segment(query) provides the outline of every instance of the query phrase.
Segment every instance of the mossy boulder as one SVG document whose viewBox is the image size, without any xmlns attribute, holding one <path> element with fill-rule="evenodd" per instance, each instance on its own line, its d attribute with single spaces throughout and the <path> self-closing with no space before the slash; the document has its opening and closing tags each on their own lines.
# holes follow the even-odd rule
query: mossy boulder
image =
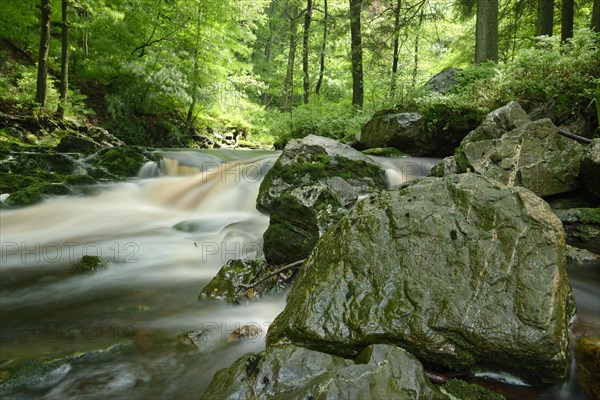
<svg viewBox="0 0 600 400">
<path fill-rule="evenodd" d="M 19 207 L 33 204 L 39 202 L 47 197 L 51 195 L 66 195 L 70 193 L 70 189 L 65 184 L 59 183 L 54 183 L 36 182 L 22 189 L 16 191 L 10 194 L 5 202 L 10 206 L 15 206 Z"/>
<path fill-rule="evenodd" d="M 73 265 L 73 269 L 79 272 L 84 272 L 86 273 L 91 272 L 95 272 L 107 269 L 109 264 L 107 260 L 97 256 L 92 256 L 86 255 L 81 258 L 79 262 Z"/>
<path fill-rule="evenodd" d="M 581 162 L 580 177 L 587 190 L 593 194 L 600 200 L 600 139 L 594 139 L 592 143 L 588 145 L 583 155 Z"/>
<path fill-rule="evenodd" d="M 494 392 L 479 385 L 470 383 L 456 379 L 451 379 L 444 383 L 440 388 L 442 392 L 450 396 L 451 400 L 507 400 L 503 395 Z"/>
<path fill-rule="evenodd" d="M 367 156 L 343 144 L 331 139 L 310 135 L 301 140 L 290 140 L 275 164 L 266 175 L 261 185 L 257 201 L 257 209 L 270 214 L 270 225 L 264 235 L 264 250 L 266 259 L 272 264 L 283 264 L 297 261 L 306 257 L 320 236 L 326 231 L 354 205 L 359 195 L 387 187 L 385 173 L 381 167 Z"/>
<path fill-rule="evenodd" d="M 300 271 L 288 298 L 286 307 L 270 327 L 267 337 L 267 346 L 288 342 L 346 357 L 353 357 L 372 343 L 395 343 L 427 363 L 457 370 L 480 368 L 509 372 L 530 382 L 557 382 L 567 377 L 569 362 L 569 343 L 567 326 L 574 314 L 574 301 L 566 270 L 565 240 L 562 225 L 545 202 L 527 189 L 507 186 L 476 174 L 461 174 L 443 178 L 424 178 L 368 196 L 321 238 Z"/>
<path fill-rule="evenodd" d="M 25 175 L 35 170 L 39 170 L 63 175 L 72 174 L 76 168 L 76 163 L 74 159 L 68 155 L 56 153 L 39 148 L 38 152 L 27 152 L 13 153 L 10 162 L 6 162 L 2 163 L 2 171 L 7 172 L 25 174 Z"/>
<path fill-rule="evenodd" d="M 421 104 L 404 104 L 393 110 L 386 110 L 376 113 L 372 118 L 362 129 L 356 147 L 363 149 L 383 147 L 394 147 L 412 156 L 443 157 L 451 155 L 453 150 L 467 134 L 478 126 L 484 116 L 478 108 L 470 104 L 448 104 L 432 101 Z"/>
<path fill-rule="evenodd" d="M 284 400 L 329 399 L 387 399 L 410 400 L 414 399 L 445 400 L 449 398 L 437 390 L 425 376 L 422 365 L 414 357 L 398 347 L 390 345 L 377 345 L 366 347 L 353 361 L 291 345 L 270 347 L 258 354 L 248 354 L 239 359 L 230 367 L 219 371 L 202 397 L 203 400 L 233 399 L 246 400 L 256 400 L 279 399 Z"/>
<path fill-rule="evenodd" d="M 74 132 L 67 132 L 56 147 L 56 151 L 60 153 L 69 153 L 90 154 L 94 153 L 100 149 L 100 145 L 92 140 L 78 133 Z"/>
<path fill-rule="evenodd" d="M 395 157 L 409 157 L 409 155 L 393 147 L 384 147 L 380 148 L 373 148 L 367 149 L 362 151 L 362 153 L 370 156 Z"/>
<path fill-rule="evenodd" d="M 481 124 L 467 135 L 461 142 L 461 147 L 468 143 L 487 140 L 499 139 L 502 135 L 530 122 L 531 121 L 518 102 L 512 101 L 504 106 L 489 113 Z"/>
<path fill-rule="evenodd" d="M 584 391 L 593 399 L 600 399 L 600 336 L 592 336 L 590 337 L 584 337 L 577 340 L 577 351 L 576 351 L 578 367 L 577 378 Z"/>
<path fill-rule="evenodd" d="M 135 177 L 146 160 L 144 153 L 142 150 L 132 146 L 123 146 L 101 150 L 98 154 L 98 158 L 92 162 L 96 165 L 104 168 L 110 173 L 122 178 Z"/>
<path fill-rule="evenodd" d="M 600 249 L 600 208 L 572 208 L 570 209 L 557 209 L 555 212 L 564 225 L 565 231 L 570 242 L 577 242 L 590 244 Z"/>
<path fill-rule="evenodd" d="M 580 184 L 578 178 L 580 163 L 583 152 L 583 146 L 575 141 L 562 136 L 558 133 L 558 129 L 548 118 L 537 121 L 526 123 L 496 139 L 474 141 L 463 143 L 462 148 L 465 156 L 474 172 L 499 181 L 511 186 L 524 186 L 540 196 L 548 196 L 571 191 L 577 189 Z"/>
<path fill-rule="evenodd" d="M 291 278 L 294 274 L 294 270 L 287 270 L 279 274 L 272 275 L 278 268 L 270 265 L 264 260 L 259 259 L 253 260 L 238 259 L 234 260 L 230 260 L 220 269 L 218 273 L 202 290 L 199 296 L 200 299 L 208 299 L 223 300 L 234 303 L 241 303 L 256 299 L 268 294 L 277 293 L 284 289 Z M 249 289 L 245 289 L 240 285 L 248 285 L 263 280 L 261 283 Z"/>
</svg>

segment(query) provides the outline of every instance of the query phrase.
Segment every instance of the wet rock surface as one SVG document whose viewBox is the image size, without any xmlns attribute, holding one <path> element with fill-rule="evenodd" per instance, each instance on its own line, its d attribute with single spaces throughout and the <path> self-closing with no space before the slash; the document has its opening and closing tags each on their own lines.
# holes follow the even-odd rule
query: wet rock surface
<svg viewBox="0 0 600 400">
<path fill-rule="evenodd" d="M 569 360 L 569 345 L 567 326 L 574 313 L 573 297 L 567 276 L 564 233 L 560 222 L 545 202 L 526 189 L 508 186 L 474 174 L 462 174 L 444 178 L 426 178 L 407 183 L 395 189 L 381 192 L 361 202 L 328 233 L 321 239 L 301 270 L 289 295 L 287 306 L 270 327 L 267 338 L 268 346 L 286 342 L 347 357 L 354 356 L 372 343 L 396 343 L 426 363 L 457 370 L 478 367 L 509 372 L 530 382 L 556 383 L 567 376 Z"/>
<path fill-rule="evenodd" d="M 219 371 L 202 398 L 206 400 L 213 399 L 331 399 L 448 399 L 448 397 L 437 390 L 426 378 L 421 364 L 414 357 L 398 347 L 390 345 L 377 345 L 366 347 L 353 361 L 291 345 L 271 347 L 261 353 L 245 355 L 228 368 Z"/>
<path fill-rule="evenodd" d="M 347 214 L 349 208 L 353 206 L 360 194 L 387 187 L 385 174 L 381 167 L 367 156 L 348 146 L 331 139 L 310 135 L 303 139 L 289 141 L 278 160 L 265 177 L 261 185 L 256 208 L 271 215 L 270 225 L 264 235 L 264 250 L 267 261 L 272 264 L 286 264 L 305 258 L 312 249 L 318 238 L 343 216 Z"/>
</svg>

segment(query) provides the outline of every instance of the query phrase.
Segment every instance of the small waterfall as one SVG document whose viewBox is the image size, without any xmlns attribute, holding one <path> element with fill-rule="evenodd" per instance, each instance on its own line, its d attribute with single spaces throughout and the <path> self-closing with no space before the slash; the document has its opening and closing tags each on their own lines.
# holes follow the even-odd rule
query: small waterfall
<svg viewBox="0 0 600 400">
<path fill-rule="evenodd" d="M 431 170 L 440 160 L 436 158 L 426 158 L 406 157 L 392 158 L 376 156 L 369 156 L 375 161 L 380 164 L 385 171 L 389 186 L 391 187 L 399 185 L 410 180 L 422 177 L 427 176 Z"/>
</svg>

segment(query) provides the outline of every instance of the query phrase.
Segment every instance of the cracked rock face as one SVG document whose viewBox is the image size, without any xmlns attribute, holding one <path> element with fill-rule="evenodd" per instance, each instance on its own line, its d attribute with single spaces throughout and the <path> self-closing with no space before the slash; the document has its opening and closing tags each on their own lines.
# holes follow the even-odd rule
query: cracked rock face
<svg viewBox="0 0 600 400">
<path fill-rule="evenodd" d="M 526 123 L 511 131 L 504 134 L 498 138 L 463 143 L 464 154 L 476 173 L 492 178 L 511 186 L 522 186 L 528 188 L 539 196 L 547 196 L 571 191 L 579 187 L 578 177 L 581 158 L 583 153 L 583 146 L 575 141 L 559 135 L 558 130 L 548 118 L 537 121 Z"/>
<path fill-rule="evenodd" d="M 440 400 L 449 398 L 434 387 L 425 376 L 422 365 L 414 357 L 398 347 L 390 345 L 379 345 L 369 346 L 353 361 L 291 345 L 272 347 L 258 354 L 249 354 L 242 357 L 231 366 L 218 372 L 202 399 L 208 400 L 227 399 L 254 399 L 258 400 L 277 399 L 287 400 L 324 399 L 393 399 L 402 400 L 421 399 Z"/>
<path fill-rule="evenodd" d="M 478 368 L 509 372 L 530 382 L 554 382 L 564 379 L 568 373 L 569 355 L 568 324 L 574 314 L 572 291 L 567 277 L 564 235 L 561 223 L 544 201 L 525 188 L 507 186 L 476 174 L 462 174 L 441 178 L 424 178 L 373 195 L 361 202 L 321 239 L 299 273 L 284 310 L 270 327 L 267 339 L 268 345 L 290 341 L 294 344 L 347 357 L 355 355 L 372 343 L 394 343 L 416 355 L 421 361 L 454 369 Z"/>
</svg>

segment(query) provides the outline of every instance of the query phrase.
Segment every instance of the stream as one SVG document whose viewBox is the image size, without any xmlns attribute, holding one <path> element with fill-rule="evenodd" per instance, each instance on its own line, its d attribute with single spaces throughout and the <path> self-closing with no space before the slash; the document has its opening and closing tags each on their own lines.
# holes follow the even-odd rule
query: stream
<svg viewBox="0 0 600 400">
<path fill-rule="evenodd" d="M 268 217 L 256 211 L 255 204 L 261 180 L 278 157 L 279 152 L 230 150 L 169 150 L 162 153 L 163 161 L 144 165 L 138 177 L 122 183 L 101 184 L 82 189 L 81 196 L 56 197 L 31 207 L 1 211 L 0 316 L 0 369 L 18 364 L 42 373 L 34 380 L 13 376 L 0 389 L 2 399 L 89 399 L 108 398 L 147 399 L 198 399 L 217 370 L 228 366 L 243 354 L 263 350 L 267 327 L 285 306 L 285 294 L 246 305 L 234 305 L 197 301 L 200 291 L 230 258 L 254 258 L 262 254 L 262 235 L 269 223 Z M 600 267 L 570 265 L 569 270 L 578 307 L 577 327 L 585 331 L 600 331 Z M 499 387 L 510 399 L 587 399 L 573 381 L 559 388 L 535 389 L 503 384 L 487 379 L 485 385 Z M 437 159 L 392 159 L 372 157 L 385 168 L 390 183 L 394 185 L 427 174 Z M 82 274 L 71 267 L 85 255 L 100 256 L 108 261 L 108 269 Z M 202 331 L 206 349 L 191 349 L 177 344 L 176 336 L 188 331 Z M 259 326 L 263 333 L 258 337 L 230 344 L 226 337 L 244 324 Z M 27 359 L 59 360 L 43 367 Z"/>
</svg>

